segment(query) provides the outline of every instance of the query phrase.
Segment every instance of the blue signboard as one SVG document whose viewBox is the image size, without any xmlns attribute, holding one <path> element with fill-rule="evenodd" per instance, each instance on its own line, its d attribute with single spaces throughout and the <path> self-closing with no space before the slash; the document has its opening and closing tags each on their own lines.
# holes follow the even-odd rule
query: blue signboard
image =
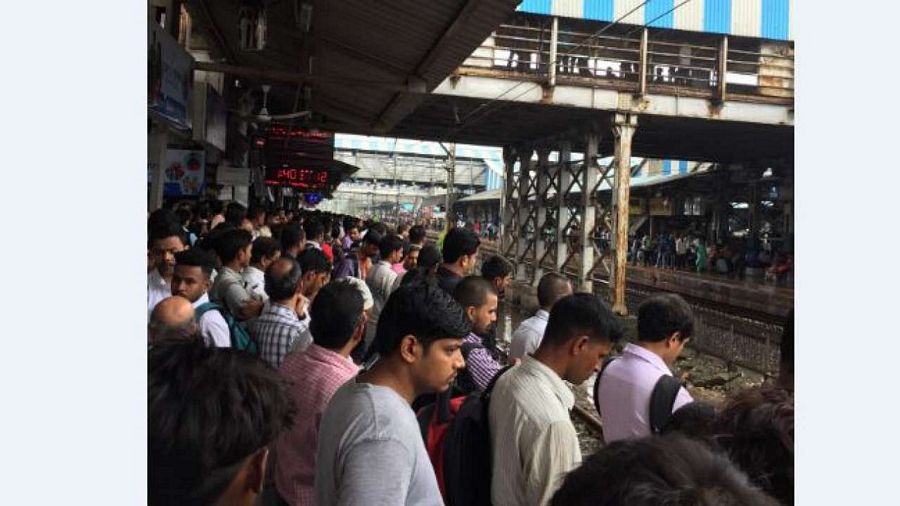
<svg viewBox="0 0 900 506">
<path fill-rule="evenodd" d="M 190 129 L 192 125 L 188 105 L 191 98 L 193 82 L 193 58 L 177 42 L 173 37 L 162 29 L 157 23 L 150 21 L 148 29 L 148 109 L 163 117 L 170 122 L 173 127 L 184 130 Z"/>
</svg>

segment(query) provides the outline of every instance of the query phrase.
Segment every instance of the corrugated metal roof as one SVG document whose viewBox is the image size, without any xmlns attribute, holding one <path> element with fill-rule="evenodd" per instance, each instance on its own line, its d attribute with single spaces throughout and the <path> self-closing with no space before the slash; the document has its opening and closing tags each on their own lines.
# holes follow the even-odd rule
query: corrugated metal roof
<svg viewBox="0 0 900 506">
<path fill-rule="evenodd" d="M 616 0 L 614 4 L 614 20 L 619 20 L 619 23 L 637 25 L 642 25 L 644 22 L 644 10 L 646 6 L 642 5 L 645 0 Z M 626 16 L 626 14 L 636 8 L 637 9 Z"/>
<path fill-rule="evenodd" d="M 704 0 L 692 0 L 674 10 L 674 24 L 676 29 L 695 31 L 703 31 Z"/>
<path fill-rule="evenodd" d="M 704 7 L 704 21 L 703 30 L 709 32 L 728 34 L 731 28 L 731 0 L 705 0 Z"/>
<path fill-rule="evenodd" d="M 644 6 L 644 24 L 650 27 L 665 28 L 674 28 L 674 13 L 672 10 L 674 6 L 674 0 L 651 0 Z"/>
<path fill-rule="evenodd" d="M 552 9 L 552 14 L 557 16 L 577 18 L 583 18 L 583 10 L 584 4 L 583 0 L 557 0 L 553 2 Z"/>
<path fill-rule="evenodd" d="M 762 37 L 774 39 L 785 39 L 790 37 L 790 4 L 789 0 L 761 0 L 761 28 L 760 32 Z"/>
<path fill-rule="evenodd" d="M 761 0 L 732 0 L 731 33 L 735 35 L 758 37 L 760 33 L 761 21 Z"/>
</svg>

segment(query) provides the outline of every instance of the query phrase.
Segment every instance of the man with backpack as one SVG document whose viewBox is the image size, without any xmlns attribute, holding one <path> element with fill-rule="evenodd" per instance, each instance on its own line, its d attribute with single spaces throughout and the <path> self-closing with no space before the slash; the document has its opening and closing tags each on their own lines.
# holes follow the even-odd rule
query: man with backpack
<svg viewBox="0 0 900 506">
<path fill-rule="evenodd" d="M 578 385 L 587 380 L 599 367 L 602 360 L 623 334 L 622 324 L 599 296 L 585 293 L 577 293 L 560 299 L 552 308 L 544 337 L 533 356 L 525 356 L 523 363 L 502 374 L 496 382 L 488 408 L 492 459 L 491 499 L 494 506 L 514 505 L 541 506 L 548 503 L 567 472 L 578 466 L 582 458 L 577 434 L 569 414 L 574 404 L 574 395 L 566 381 Z"/>
<path fill-rule="evenodd" d="M 316 503 L 320 506 L 342 504 L 377 504 L 444 505 L 435 476 L 410 405 L 417 396 L 425 393 L 446 391 L 464 364 L 460 351 L 463 337 L 471 330 L 463 309 L 445 292 L 432 284 L 414 281 L 403 285 L 393 293 L 382 311 L 373 345 L 380 358 L 371 368 L 346 383 L 336 391 L 322 417 L 317 445 L 315 488 Z"/>
<path fill-rule="evenodd" d="M 620 357 L 607 364 L 598 379 L 595 389 L 597 406 L 603 421 L 604 440 L 608 443 L 620 440 L 648 436 L 654 432 L 652 425 L 659 425 L 664 423 L 651 407 L 651 402 L 658 383 L 672 377 L 670 369 L 693 333 L 694 319 L 690 306 L 679 295 L 666 293 L 652 296 L 639 306 L 637 318 L 638 343 L 627 343 Z M 694 400 L 686 390 L 676 384 L 674 399 L 670 396 L 664 415 L 668 415 Z M 659 418 L 660 422 L 652 421 L 652 417 Z"/>
<path fill-rule="evenodd" d="M 457 388 L 465 394 L 475 391 L 483 391 L 502 367 L 485 346 L 482 338 L 491 332 L 497 318 L 498 296 L 493 284 L 483 277 L 473 275 L 462 279 L 453 291 L 454 299 L 462 306 L 472 325 L 472 330 L 463 340 L 462 353 L 467 366 L 457 377 Z"/>
<path fill-rule="evenodd" d="M 200 335 L 208 346 L 225 347 L 231 347 L 231 338 L 228 324 L 222 314 L 220 307 L 210 302 L 207 292 L 211 284 L 210 278 L 214 267 L 214 261 L 209 254 L 198 249 L 190 249 L 175 254 L 175 265 L 172 280 L 172 295 L 184 297 L 193 305 L 197 318 Z"/>
<path fill-rule="evenodd" d="M 311 342 L 308 332 L 309 319 L 306 313 L 307 300 L 302 294 L 301 271 L 300 266 L 296 259 L 281 257 L 270 266 L 265 273 L 265 290 L 270 299 L 261 315 L 247 324 L 250 334 L 259 347 L 261 358 L 273 367 L 278 368 L 286 355 L 292 348 L 301 351 L 306 349 Z M 295 340 L 304 340 L 295 346 Z"/>
<path fill-rule="evenodd" d="M 213 240 L 214 248 L 222 264 L 222 268 L 216 277 L 209 291 L 210 300 L 224 307 L 232 316 L 242 321 L 258 316 L 263 308 L 263 302 L 248 290 L 242 276 L 242 272 L 250 265 L 252 254 L 252 236 L 250 232 L 240 229 L 231 229 L 224 232 Z"/>
</svg>

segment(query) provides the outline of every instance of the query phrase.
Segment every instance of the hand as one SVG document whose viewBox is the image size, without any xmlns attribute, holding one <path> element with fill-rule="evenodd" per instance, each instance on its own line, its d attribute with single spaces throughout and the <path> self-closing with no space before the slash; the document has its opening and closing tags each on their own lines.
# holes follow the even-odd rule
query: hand
<svg viewBox="0 0 900 506">
<path fill-rule="evenodd" d="M 309 299 L 301 294 L 299 294 L 298 297 L 297 302 L 295 306 L 295 310 L 298 316 L 301 320 L 306 318 L 308 308 L 310 303 Z"/>
<path fill-rule="evenodd" d="M 261 314 L 264 304 L 262 301 L 255 299 L 249 299 L 244 301 L 237 316 L 239 320 L 245 320 L 257 317 Z"/>
<path fill-rule="evenodd" d="M 511 365 L 514 366 L 520 365 L 522 361 L 520 358 L 516 358 L 512 361 Z"/>
</svg>

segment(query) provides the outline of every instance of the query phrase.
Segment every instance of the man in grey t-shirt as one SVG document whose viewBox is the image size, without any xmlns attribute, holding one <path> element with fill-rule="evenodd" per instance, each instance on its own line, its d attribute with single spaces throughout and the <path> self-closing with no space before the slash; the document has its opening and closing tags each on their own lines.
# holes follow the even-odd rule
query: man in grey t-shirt
<svg viewBox="0 0 900 506">
<path fill-rule="evenodd" d="M 382 311 L 373 345 L 381 357 L 370 369 L 343 385 L 331 399 L 320 424 L 315 485 L 318 506 L 367 504 L 443 505 L 441 494 L 410 403 L 421 394 L 445 391 L 453 382 L 459 369 L 465 365 L 460 351 L 463 339 L 470 331 L 470 323 L 462 308 L 443 289 L 413 281 L 393 293 Z"/>
</svg>

